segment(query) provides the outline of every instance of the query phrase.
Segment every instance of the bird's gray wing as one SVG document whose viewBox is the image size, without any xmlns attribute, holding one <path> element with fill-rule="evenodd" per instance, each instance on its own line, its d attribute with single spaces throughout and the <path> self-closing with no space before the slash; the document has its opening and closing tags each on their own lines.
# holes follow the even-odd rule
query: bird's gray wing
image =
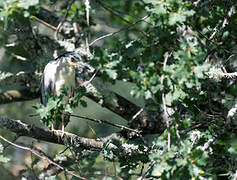
<svg viewBox="0 0 237 180">
<path fill-rule="evenodd" d="M 43 74 L 41 81 L 41 94 L 40 98 L 41 102 L 44 106 L 47 106 L 47 101 L 46 94 L 49 93 L 53 93 L 54 85 L 51 79 L 45 78 Z"/>
<path fill-rule="evenodd" d="M 78 83 L 79 76 L 78 72 L 79 74 L 77 67 L 75 70 L 75 86 L 76 88 L 79 87 L 79 81 Z"/>
</svg>

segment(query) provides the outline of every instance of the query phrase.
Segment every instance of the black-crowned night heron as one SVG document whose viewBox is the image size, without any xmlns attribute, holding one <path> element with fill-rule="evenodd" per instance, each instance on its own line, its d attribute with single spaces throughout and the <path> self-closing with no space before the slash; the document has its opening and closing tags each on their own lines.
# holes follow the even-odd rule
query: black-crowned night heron
<svg viewBox="0 0 237 180">
<path fill-rule="evenodd" d="M 47 106 L 47 102 L 46 93 L 50 94 L 59 95 L 61 92 L 62 87 L 65 86 L 69 89 L 71 94 L 73 94 L 74 90 L 78 87 L 77 77 L 77 73 L 76 73 L 78 69 L 85 69 L 92 70 L 92 68 L 82 62 L 82 58 L 76 53 L 72 52 L 68 52 L 61 55 L 52 61 L 49 62 L 46 66 L 44 70 L 41 82 L 41 103 L 45 106 Z M 64 134 L 64 119 L 66 116 L 64 113 L 62 116 L 62 131 Z M 58 130 L 58 127 L 53 127 L 52 125 L 52 129 L 54 132 L 54 128 Z M 58 125 L 53 125 L 56 126 L 60 126 Z"/>
</svg>

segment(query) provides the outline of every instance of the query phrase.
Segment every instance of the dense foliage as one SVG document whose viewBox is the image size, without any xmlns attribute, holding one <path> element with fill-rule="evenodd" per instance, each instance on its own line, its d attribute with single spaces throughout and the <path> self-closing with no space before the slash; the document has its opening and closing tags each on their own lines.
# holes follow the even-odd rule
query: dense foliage
<svg viewBox="0 0 237 180">
<path fill-rule="evenodd" d="M 236 12 L 237 4 L 234 0 L 203 0 L 199 1 L 167 0 L 102 1 L 98 0 L 74 0 L 66 2 L 58 0 L 43 1 L 33 0 L 8 0 L 0 2 L 0 44 L 4 49 L 8 61 L 1 69 L 1 79 L 21 71 L 30 72 L 32 76 L 41 73 L 45 64 L 56 54 L 67 51 L 76 51 L 86 57 L 88 63 L 97 70 L 101 85 L 108 83 L 115 84 L 119 81 L 134 85 L 129 94 L 135 98 L 145 99 L 141 109 L 147 110 L 149 119 L 144 122 L 128 119 L 128 126 L 141 132 L 135 136 L 131 135 L 122 137 L 115 143 L 111 140 L 104 141 L 104 148 L 98 151 L 79 148 L 69 147 L 72 157 L 68 155 L 68 163 L 64 164 L 67 169 L 90 179 L 123 179 L 146 179 L 218 179 L 222 178 L 233 179 L 237 178 L 237 144 L 236 127 L 237 123 L 234 115 L 237 111 L 236 104 L 237 87 L 235 83 L 236 74 L 237 46 L 237 16 Z M 36 108 L 44 123 L 49 127 L 52 123 L 56 113 L 61 113 L 64 109 L 71 114 L 79 102 L 86 107 L 86 102 L 80 98 L 86 93 L 84 89 L 75 96 L 71 105 L 62 103 L 63 96 L 68 94 L 66 89 L 60 97 L 50 97 L 50 105 L 46 108 L 38 104 Z M 40 159 L 35 158 L 30 169 L 22 171 L 19 176 L 35 176 Z M 0 162 L 4 162 L 5 168 L 9 167 L 10 160 L 2 155 L 3 146 L 0 146 Z M 110 163 L 110 170 L 106 171 L 98 164 Z M 119 147 L 115 150 L 107 148 L 111 142 Z M 51 28 L 53 32 L 49 35 L 44 32 L 44 28 Z M 157 125 L 164 127 L 162 132 L 155 129 Z M 27 28 L 31 28 L 32 36 L 27 35 Z M 103 37 L 110 29 L 115 32 Z M 56 173 L 47 179 L 57 179 Z M 15 66 L 14 70 L 8 68 L 10 63 Z M 12 86 L 1 88 L 2 93 Z M 30 91 L 39 92 L 37 86 Z M 64 154 L 54 155 L 55 161 L 58 157 Z M 48 13 L 52 13 L 51 17 L 47 20 Z M 74 32 L 76 23 L 78 32 Z"/>
</svg>

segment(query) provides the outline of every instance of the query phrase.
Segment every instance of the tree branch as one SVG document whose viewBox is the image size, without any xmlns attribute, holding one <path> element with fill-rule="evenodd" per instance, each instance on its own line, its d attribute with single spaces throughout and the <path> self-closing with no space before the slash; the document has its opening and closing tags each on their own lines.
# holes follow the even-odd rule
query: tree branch
<svg viewBox="0 0 237 180">
<path fill-rule="evenodd" d="M 55 31 L 57 30 L 57 27 L 54 26 L 48 23 L 43 20 L 38 18 L 39 17 L 33 16 L 31 17 L 34 19 L 38 22 L 42 24 Z"/>
<path fill-rule="evenodd" d="M 109 33 L 98 38 L 93 41 L 88 45 L 91 46 L 97 42 L 97 41 L 101 40 L 110 36 L 112 36 L 123 31 L 127 30 L 132 27 L 136 25 L 138 23 L 144 20 L 149 17 L 148 15 L 140 19 L 133 23 L 132 23 L 125 27 L 120 29 L 121 30 L 119 30 L 115 32 Z"/>
<path fill-rule="evenodd" d="M 104 120 L 92 118 L 87 117 L 83 116 L 75 115 L 70 115 L 73 117 L 84 119 L 89 120 L 94 122 L 107 124 L 111 126 L 117 127 L 121 129 L 122 130 L 124 130 L 136 133 L 138 136 L 140 133 L 140 131 L 133 129 L 127 127 L 122 125 L 109 122 Z"/>
<path fill-rule="evenodd" d="M 66 132 L 57 134 L 57 135 L 53 133 L 53 131 L 46 130 L 42 128 L 37 127 L 33 125 L 30 125 L 23 123 L 19 120 L 13 120 L 3 116 L 0 116 L 0 127 L 4 128 L 21 136 L 25 136 L 34 138 L 38 140 L 42 140 L 47 142 L 59 144 L 69 147 L 75 148 L 79 148 L 88 149 L 92 151 L 100 151 L 107 150 L 112 151 L 115 155 L 120 157 L 123 156 L 130 156 L 133 154 L 141 155 L 142 156 L 146 156 L 146 154 L 142 151 L 140 151 L 139 146 L 135 146 L 127 144 L 119 144 L 119 147 L 118 147 L 110 142 L 114 140 L 112 138 L 116 138 L 114 134 L 111 137 L 111 139 L 105 138 L 109 141 L 104 142 L 104 141 L 106 139 L 100 138 L 104 140 L 98 140 L 88 138 L 80 137 L 74 134 Z"/>
<path fill-rule="evenodd" d="M 40 76 L 32 73 L 28 73 L 20 72 L 16 74 L 15 75 L 10 73 L 8 75 L 2 76 L 2 73 L 1 76 L 2 77 L 0 80 L 0 86 L 5 86 L 3 87 L 11 86 L 14 84 L 16 86 L 20 86 L 20 88 L 18 89 L 10 89 L 0 93 L 0 104 L 4 104 L 12 102 L 22 101 L 27 100 L 31 100 L 39 97 L 39 90 L 38 92 L 40 81 Z"/>
<path fill-rule="evenodd" d="M 167 110 L 166 101 L 164 90 L 162 88 L 162 101 L 163 105 L 164 115 L 165 120 L 168 133 L 167 148 L 168 151 L 170 151 L 171 145 L 171 139 L 170 128 L 170 124 L 172 121 L 172 120 L 169 115 Z M 164 55 L 164 58 L 163 71 L 165 71 L 166 66 L 169 56 L 170 58 L 171 53 L 168 53 Z M 160 79 L 162 85 L 163 85 L 165 77 L 163 74 L 161 77 L 161 81 Z"/>
<path fill-rule="evenodd" d="M 58 144 L 75 147 L 82 147 L 86 149 L 102 150 L 104 147 L 103 148 L 104 143 L 101 141 L 96 140 L 82 137 L 69 133 L 65 133 L 63 137 L 60 137 L 55 134 L 51 131 L 40 128 L 33 125 L 29 125 L 24 123 L 19 120 L 13 120 L 3 116 L 0 116 L 0 127 L 4 128 L 18 134 L 22 136 L 26 136 L 45 141 Z M 109 144 L 106 149 L 116 149 L 116 146 Z"/>
<path fill-rule="evenodd" d="M 58 25 L 57 24 L 57 28 L 54 35 L 55 39 L 58 40 L 58 32 L 59 32 L 61 27 L 65 21 L 68 15 L 68 13 L 71 7 L 74 2 L 74 0 L 70 0 L 72 1 L 68 2 L 66 11 L 62 19 Z"/>
<path fill-rule="evenodd" d="M 2 93 L 0 93 L 0 104 L 4 104 L 13 102 L 17 102 L 22 101 L 35 99 L 35 98 L 39 97 L 39 93 L 37 92 L 32 92 L 31 93 L 30 88 L 26 89 L 18 90 L 9 90 Z"/>
</svg>

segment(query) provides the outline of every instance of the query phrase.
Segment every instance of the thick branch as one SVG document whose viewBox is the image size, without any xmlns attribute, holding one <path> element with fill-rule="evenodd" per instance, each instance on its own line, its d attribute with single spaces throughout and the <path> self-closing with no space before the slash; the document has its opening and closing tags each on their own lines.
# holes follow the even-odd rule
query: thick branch
<svg viewBox="0 0 237 180">
<path fill-rule="evenodd" d="M 87 149 L 97 151 L 103 151 L 104 149 L 113 151 L 114 154 L 118 156 L 129 156 L 133 154 L 138 154 L 142 156 L 146 156 L 143 151 L 140 150 L 138 146 L 130 146 L 127 144 L 119 144 L 119 147 L 111 143 L 106 143 L 106 148 L 105 145 L 104 140 L 98 140 L 81 137 L 78 136 L 74 134 L 69 133 L 57 134 L 57 135 L 51 131 L 40 128 L 33 125 L 30 125 L 23 123 L 19 120 L 13 120 L 3 116 L 0 116 L 0 127 L 1 127 L 16 133 L 21 136 L 25 136 L 34 138 L 38 140 L 41 140 L 49 142 L 63 145 L 68 147 L 79 148 Z M 116 139 L 116 135 L 112 134 L 109 138 L 113 140 Z M 3 136 L 2 139 L 4 138 Z"/>
<path fill-rule="evenodd" d="M 38 92 L 31 92 L 30 88 L 26 89 L 18 90 L 9 90 L 2 93 L 0 93 L 0 104 L 4 104 L 12 102 L 16 102 L 20 101 L 31 100 L 36 98 L 40 95 L 39 94 Z"/>
<path fill-rule="evenodd" d="M 93 92 L 87 94 L 86 96 L 95 102 L 115 113 L 119 115 L 123 118 L 129 121 L 133 116 L 136 112 L 138 112 L 140 108 L 136 105 L 132 103 L 126 99 L 119 95 L 113 92 L 106 89 L 103 89 L 102 87 L 96 89 L 98 93 L 101 93 L 101 96 L 98 96 L 94 94 L 92 94 Z"/>
<path fill-rule="evenodd" d="M 101 150 L 105 147 L 103 147 L 104 143 L 101 141 L 96 140 L 82 137 L 69 133 L 64 134 L 63 138 L 60 137 L 51 132 L 51 131 L 40 128 L 33 125 L 30 125 L 23 123 L 19 120 L 13 120 L 3 116 L 0 116 L 0 127 L 4 128 L 18 134 L 22 136 L 26 136 L 45 141 L 58 144 L 75 147 L 82 147 L 85 149 L 90 149 Z M 116 149 L 116 146 L 109 144 L 106 149 Z"/>
<path fill-rule="evenodd" d="M 0 104 L 4 104 L 12 102 L 22 101 L 27 100 L 31 100 L 39 97 L 39 90 L 38 92 L 40 81 L 40 76 L 38 75 L 33 75 L 32 73 L 28 73 L 20 72 L 15 75 L 13 74 L 7 74 L 9 75 L 3 77 L 0 81 L 0 86 L 6 87 L 9 86 L 11 87 L 12 85 L 19 86 L 19 88 L 17 89 L 10 89 L 4 92 L 1 92 L 0 95 Z"/>
<path fill-rule="evenodd" d="M 146 108 L 141 108 L 135 104 L 129 101 L 120 95 L 105 88 L 106 85 L 101 82 L 98 78 L 95 78 L 92 82 L 93 85 L 90 84 L 90 85 L 86 87 L 88 92 L 89 92 L 86 96 L 97 103 L 115 113 L 119 115 L 126 120 L 127 120 L 133 129 L 137 129 L 141 130 L 143 134 L 157 133 L 161 133 L 164 131 L 165 127 L 164 121 L 162 121 L 163 117 L 159 111 L 155 111 L 149 110 Z"/>
<path fill-rule="evenodd" d="M 40 80 L 40 75 L 36 75 L 32 73 L 20 72 L 16 74 L 10 73 L 5 74 L 0 72 L 0 86 L 10 86 L 14 85 L 14 86 L 18 85 L 27 88 L 32 87 L 37 88 L 39 86 Z"/>
</svg>

